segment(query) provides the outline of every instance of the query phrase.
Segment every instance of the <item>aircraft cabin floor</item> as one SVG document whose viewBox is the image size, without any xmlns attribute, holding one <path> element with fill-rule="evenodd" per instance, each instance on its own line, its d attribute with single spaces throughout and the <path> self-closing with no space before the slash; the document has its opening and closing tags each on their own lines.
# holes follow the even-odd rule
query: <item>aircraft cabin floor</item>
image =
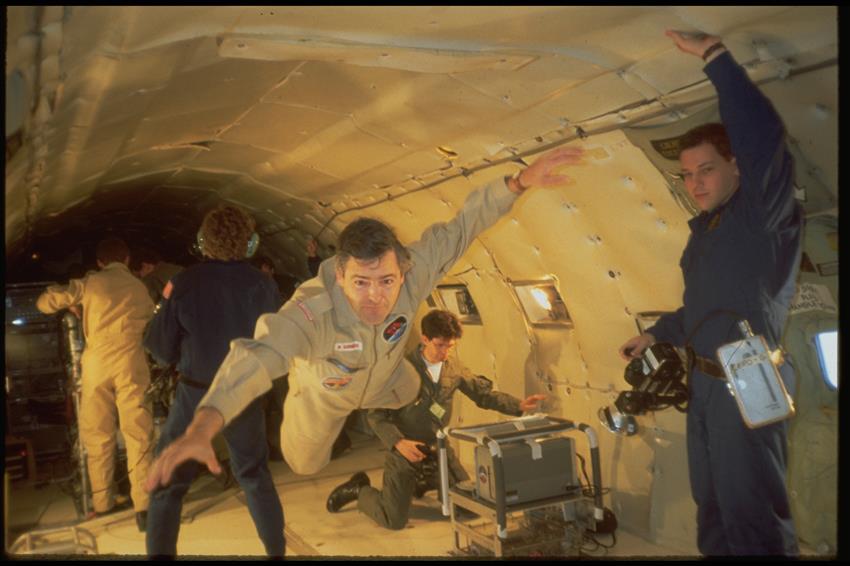
<svg viewBox="0 0 850 566">
<path fill-rule="evenodd" d="M 353 433 L 353 447 L 315 476 L 297 476 L 282 462 L 271 462 L 270 467 L 284 507 L 288 558 L 358 557 L 395 558 L 454 557 L 454 539 L 449 518 L 442 517 L 435 490 L 413 502 L 410 521 L 404 530 L 392 531 L 379 527 L 350 504 L 337 514 L 326 512 L 325 501 L 331 490 L 359 470 L 367 471 L 373 485 L 380 485 L 384 453 L 377 440 Z M 145 536 L 137 530 L 132 509 L 88 521 L 79 521 L 71 497 L 55 483 L 40 484 L 14 485 L 6 491 L 6 553 L 20 535 L 29 532 L 35 534 L 48 528 L 78 526 L 84 544 L 90 532 L 98 555 L 119 558 L 143 557 L 145 553 Z M 208 473 L 195 481 L 185 501 L 178 550 L 181 557 L 205 557 L 217 559 L 228 557 L 261 558 L 264 551 L 238 486 L 224 489 L 219 481 Z M 678 558 L 693 557 L 694 549 L 661 547 L 619 527 L 616 533 L 616 544 L 610 549 L 586 547 L 588 557 Z M 68 528 L 57 534 L 45 535 L 31 546 L 35 554 L 52 553 L 47 545 L 52 541 L 61 546 L 61 539 L 70 540 Z M 599 543 L 611 544 L 611 535 L 598 535 Z"/>
</svg>

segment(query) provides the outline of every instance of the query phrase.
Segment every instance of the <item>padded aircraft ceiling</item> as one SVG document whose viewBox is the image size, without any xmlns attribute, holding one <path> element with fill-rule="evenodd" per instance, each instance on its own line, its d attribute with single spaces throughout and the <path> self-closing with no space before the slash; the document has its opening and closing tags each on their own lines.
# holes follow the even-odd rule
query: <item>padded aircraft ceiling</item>
<svg viewBox="0 0 850 566">
<path fill-rule="evenodd" d="M 305 239 L 318 235 L 323 254 L 353 212 L 450 179 L 530 156 L 575 137 L 638 124 L 665 123 L 683 119 L 711 103 L 714 93 L 696 59 L 678 52 L 663 32 L 668 28 L 716 33 L 761 83 L 800 80 L 799 113 L 784 116 L 805 157 L 807 169 L 829 192 L 819 206 L 835 206 L 837 187 L 837 89 L 834 72 L 821 79 L 818 70 L 837 66 L 837 9 L 833 7 L 352 7 L 72 7 L 7 7 L 6 108 L 6 259 L 40 251 L 54 259 L 113 230 L 167 250 L 188 249 L 204 212 L 223 198 L 241 204 L 256 215 L 262 239 L 285 268 L 302 275 Z M 807 95 L 802 75 L 833 82 Z"/>
<path fill-rule="evenodd" d="M 681 305 L 682 283 L 678 263 L 694 208 L 676 178 L 678 164 L 662 143 L 717 115 L 715 94 L 697 58 L 679 52 L 664 32 L 668 28 L 717 34 L 779 109 L 796 163 L 797 194 L 807 214 L 804 267 L 799 278 L 806 291 L 789 320 L 785 341 L 799 364 L 798 412 L 789 434 L 789 490 L 800 539 L 824 555 L 836 546 L 838 399 L 823 383 L 812 333 L 837 328 L 838 58 L 838 8 L 826 7 L 521 7 L 92 7 L 7 7 L 6 100 L 6 283 L 66 279 L 74 263 L 81 262 L 107 232 L 157 248 L 169 260 L 185 263 L 203 214 L 223 199 L 245 206 L 257 218 L 262 252 L 273 257 L 278 272 L 306 277 L 306 238 L 317 237 L 324 258 L 340 230 L 360 213 L 375 216 L 393 225 L 404 243 L 412 242 L 431 222 L 450 219 L 473 187 L 517 170 L 546 149 L 565 143 L 588 147 L 591 164 L 571 171 L 575 185 L 528 192 L 506 216 L 476 240 L 442 283 L 466 285 L 486 324 L 470 325 L 459 348 L 463 362 L 507 393 L 553 392 L 545 410 L 578 422 L 597 423 L 597 409 L 612 403 L 625 384 L 617 346 L 634 334 L 636 321 Z M 669 409 L 640 420 L 642 434 L 629 439 L 600 434 L 604 482 L 621 525 L 690 556 L 695 550 L 694 506 L 685 469 L 685 416 Z M 571 321 L 567 327 L 532 327 L 516 301 L 513 284 L 555 280 Z M 472 403 L 461 402 L 454 413 L 458 422 L 481 423 L 493 418 Z M 322 517 L 316 537 L 334 540 L 351 517 Z M 286 512 L 316 517 L 314 508 L 289 506 Z"/>
</svg>

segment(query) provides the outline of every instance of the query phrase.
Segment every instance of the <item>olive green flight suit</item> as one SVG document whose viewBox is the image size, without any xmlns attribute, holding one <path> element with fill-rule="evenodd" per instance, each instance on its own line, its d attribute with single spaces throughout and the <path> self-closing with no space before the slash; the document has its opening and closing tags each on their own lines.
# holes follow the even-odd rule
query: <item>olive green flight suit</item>
<svg viewBox="0 0 850 566">
<path fill-rule="evenodd" d="M 493 391 L 491 381 L 481 376 L 474 375 L 454 357 L 450 356 L 443 364 L 439 381 L 435 384 L 431 378 L 421 352 L 421 346 L 407 357 L 419 373 L 422 383 L 418 399 L 413 403 L 398 410 L 376 409 L 370 410 L 367 417 L 371 426 L 388 451 L 383 474 L 383 486 L 381 491 L 369 486 L 361 488 L 358 498 L 358 509 L 382 526 L 391 529 L 401 529 L 406 525 L 416 483 L 417 467 L 422 467 L 422 463 L 411 463 L 393 448 L 398 441 L 404 439 L 420 441 L 433 446 L 436 440 L 436 432 L 450 423 L 454 391 L 459 390 L 480 407 L 515 416 L 521 416 L 520 400 L 508 394 Z M 453 452 L 448 449 L 448 462 L 452 483 L 468 479 L 468 475 Z"/>
<path fill-rule="evenodd" d="M 150 382 L 149 370 L 142 342 L 143 329 L 153 315 L 154 306 L 145 286 L 123 263 L 113 262 L 98 271 L 89 272 L 83 279 L 72 279 L 67 286 L 51 285 L 38 298 L 37 307 L 41 312 L 52 313 L 79 303 L 83 308 L 83 329 L 86 345 L 82 357 L 82 385 L 80 413 L 78 417 L 80 436 L 86 451 L 94 511 L 102 513 L 114 506 L 113 486 L 115 463 L 116 429 L 119 425 L 126 444 L 132 498 L 136 512 L 147 510 L 149 498 L 143 487 L 152 459 L 152 441 L 153 425 L 150 407 L 144 407 L 144 393 Z"/>
</svg>

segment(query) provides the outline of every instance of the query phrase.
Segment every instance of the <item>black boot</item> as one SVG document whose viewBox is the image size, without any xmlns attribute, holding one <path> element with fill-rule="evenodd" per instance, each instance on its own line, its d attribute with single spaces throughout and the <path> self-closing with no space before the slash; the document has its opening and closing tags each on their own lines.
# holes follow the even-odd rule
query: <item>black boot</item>
<svg viewBox="0 0 850 566">
<path fill-rule="evenodd" d="M 345 430 L 342 430 L 334 443 L 332 447 L 331 458 L 332 460 L 337 458 L 344 452 L 350 448 L 352 444 L 351 440 Z"/>
<path fill-rule="evenodd" d="M 135 516 L 137 525 L 139 532 L 146 532 L 146 527 L 147 511 L 142 511 L 140 512 L 136 512 Z"/>
<path fill-rule="evenodd" d="M 327 510 L 332 513 L 336 513 L 345 505 L 357 499 L 361 488 L 370 485 L 369 477 L 363 472 L 357 472 L 346 482 L 340 485 L 333 490 L 328 499 L 326 505 Z"/>
</svg>

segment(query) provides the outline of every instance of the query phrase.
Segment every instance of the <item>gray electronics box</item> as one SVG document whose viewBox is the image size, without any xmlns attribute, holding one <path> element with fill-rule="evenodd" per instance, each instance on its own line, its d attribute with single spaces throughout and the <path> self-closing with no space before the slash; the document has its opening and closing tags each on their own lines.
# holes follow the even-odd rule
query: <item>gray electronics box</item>
<svg viewBox="0 0 850 566">
<path fill-rule="evenodd" d="M 502 444 L 502 464 L 505 481 L 505 503 L 510 505 L 534 501 L 551 497 L 562 496 L 580 485 L 576 472 L 575 444 L 572 438 L 556 437 L 530 441 L 539 445 L 541 457 L 534 459 L 532 448 L 526 441 L 518 441 Z M 476 484 L 476 492 L 479 498 L 496 503 L 496 491 L 494 471 L 494 459 L 488 447 L 478 445 L 475 450 Z"/>
<path fill-rule="evenodd" d="M 795 414 L 793 401 L 785 388 L 781 377 L 770 357 L 770 349 L 762 336 L 750 336 L 743 340 L 721 346 L 718 350 L 718 357 L 727 376 L 727 384 L 733 394 L 746 425 L 752 429 L 789 418 Z"/>
</svg>

